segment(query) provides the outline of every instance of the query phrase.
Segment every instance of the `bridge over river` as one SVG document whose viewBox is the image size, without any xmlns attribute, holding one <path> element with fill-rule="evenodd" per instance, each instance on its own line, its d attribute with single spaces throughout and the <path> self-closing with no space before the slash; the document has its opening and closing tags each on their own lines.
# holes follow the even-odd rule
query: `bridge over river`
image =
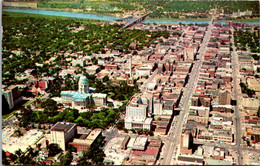
<svg viewBox="0 0 260 166">
<path fill-rule="evenodd" d="M 149 14 L 146 14 L 129 23 L 124 26 L 123 28 L 125 29 L 130 27 L 134 25 L 135 24 L 139 23 L 145 20 L 145 18 L 151 13 L 147 13 Z"/>
</svg>

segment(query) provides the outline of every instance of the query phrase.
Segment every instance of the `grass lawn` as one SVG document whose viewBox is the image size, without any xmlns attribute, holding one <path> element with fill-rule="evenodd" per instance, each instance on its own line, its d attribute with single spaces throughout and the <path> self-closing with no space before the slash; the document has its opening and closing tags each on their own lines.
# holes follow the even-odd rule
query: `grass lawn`
<svg viewBox="0 0 260 166">
<path fill-rule="evenodd" d="M 29 105 L 34 102 L 34 100 L 30 100 L 24 104 L 23 105 L 24 107 Z"/>
<path fill-rule="evenodd" d="M 12 111 L 11 113 L 4 115 L 2 115 L 2 119 L 4 120 L 8 118 L 10 116 L 17 112 L 17 110 Z"/>
</svg>

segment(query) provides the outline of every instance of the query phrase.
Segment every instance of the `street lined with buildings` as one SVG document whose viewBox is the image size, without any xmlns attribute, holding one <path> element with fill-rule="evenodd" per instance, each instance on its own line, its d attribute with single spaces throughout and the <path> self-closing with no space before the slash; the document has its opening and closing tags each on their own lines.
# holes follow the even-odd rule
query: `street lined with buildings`
<svg viewBox="0 0 260 166">
<path fill-rule="evenodd" d="M 178 120 L 177 124 L 175 124 L 175 128 L 171 129 L 174 130 L 169 132 L 173 133 L 170 137 L 169 141 L 165 145 L 167 149 L 166 148 L 164 159 L 162 165 L 167 165 L 176 164 L 172 162 L 173 158 L 173 156 L 175 156 L 177 152 L 177 148 L 179 148 L 180 142 L 180 135 L 182 131 L 182 126 L 185 122 L 184 116 L 189 113 L 189 104 L 191 100 L 192 94 L 194 91 L 196 87 L 196 83 L 198 78 L 198 72 L 200 69 L 203 60 L 203 56 L 205 52 L 205 47 L 207 46 L 212 27 L 213 19 L 212 17 L 212 19 L 209 23 L 208 29 L 206 33 L 202 44 L 199 50 L 199 54 L 198 58 L 201 60 L 199 64 L 195 62 L 195 64 L 192 69 L 189 80 L 184 91 L 183 97 L 182 97 L 180 105 L 181 111 Z"/>
</svg>

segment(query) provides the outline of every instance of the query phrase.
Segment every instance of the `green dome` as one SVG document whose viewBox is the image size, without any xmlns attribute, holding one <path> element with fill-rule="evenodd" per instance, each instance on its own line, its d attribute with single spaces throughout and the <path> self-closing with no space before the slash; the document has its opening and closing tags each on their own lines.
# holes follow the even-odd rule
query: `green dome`
<svg viewBox="0 0 260 166">
<path fill-rule="evenodd" d="M 79 82 L 84 83 L 88 83 L 88 80 L 86 76 L 81 76 Z"/>
</svg>

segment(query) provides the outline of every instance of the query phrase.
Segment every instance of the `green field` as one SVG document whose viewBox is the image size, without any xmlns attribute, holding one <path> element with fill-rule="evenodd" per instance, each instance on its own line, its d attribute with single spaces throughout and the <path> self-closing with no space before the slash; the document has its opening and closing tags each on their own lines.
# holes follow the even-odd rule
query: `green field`
<svg viewBox="0 0 260 166">
<path fill-rule="evenodd" d="M 211 19 L 205 18 L 197 18 L 199 19 L 191 18 L 149 18 L 149 20 L 164 20 L 177 21 L 181 21 L 179 20 L 186 21 L 208 21 Z"/>
</svg>

